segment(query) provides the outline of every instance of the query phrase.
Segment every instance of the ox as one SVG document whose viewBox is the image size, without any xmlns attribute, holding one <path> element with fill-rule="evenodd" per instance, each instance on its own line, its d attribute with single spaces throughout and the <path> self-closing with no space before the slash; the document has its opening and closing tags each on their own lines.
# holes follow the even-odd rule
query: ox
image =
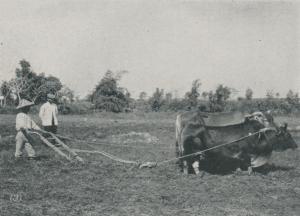
<svg viewBox="0 0 300 216">
<path fill-rule="evenodd" d="M 242 113 L 230 113 L 208 114 L 196 110 L 182 113 L 177 116 L 176 123 L 176 153 L 178 157 L 184 157 L 179 160 L 181 170 L 185 173 L 199 173 L 199 162 L 206 160 L 210 162 L 217 160 L 232 159 L 240 167 L 246 164 L 250 172 L 252 168 L 264 165 L 268 160 L 273 150 L 283 151 L 290 148 L 294 149 L 298 146 L 287 131 L 287 124 L 282 127 L 278 127 L 275 123 L 271 123 L 266 119 L 265 115 L 260 112 L 256 112 L 247 116 Z M 193 153 L 201 151 L 206 151 L 198 155 Z M 218 146 L 225 143 L 229 144 L 218 148 Z"/>
</svg>

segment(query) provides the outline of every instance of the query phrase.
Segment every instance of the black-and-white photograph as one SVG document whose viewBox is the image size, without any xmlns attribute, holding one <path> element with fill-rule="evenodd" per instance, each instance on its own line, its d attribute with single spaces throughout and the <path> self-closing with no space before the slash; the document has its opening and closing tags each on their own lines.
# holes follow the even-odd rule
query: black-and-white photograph
<svg viewBox="0 0 300 216">
<path fill-rule="evenodd" d="M 0 216 L 201 216 L 300 216 L 300 211 L 300 100 L 300 1 L 293 0 L 39 0 L 0 0 Z"/>
</svg>

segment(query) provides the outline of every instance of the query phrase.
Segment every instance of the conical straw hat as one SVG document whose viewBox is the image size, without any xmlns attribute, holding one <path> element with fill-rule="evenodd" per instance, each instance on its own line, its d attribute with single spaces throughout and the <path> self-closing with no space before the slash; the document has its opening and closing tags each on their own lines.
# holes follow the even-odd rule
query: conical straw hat
<svg viewBox="0 0 300 216">
<path fill-rule="evenodd" d="M 24 108 L 22 107 L 33 106 L 34 104 L 34 103 L 25 99 L 21 99 L 18 106 L 17 105 L 17 109 Z"/>
</svg>

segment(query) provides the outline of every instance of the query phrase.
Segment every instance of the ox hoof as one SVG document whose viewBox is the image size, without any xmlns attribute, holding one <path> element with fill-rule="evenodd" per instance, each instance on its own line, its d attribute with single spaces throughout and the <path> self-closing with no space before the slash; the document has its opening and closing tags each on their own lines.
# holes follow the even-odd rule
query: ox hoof
<svg viewBox="0 0 300 216">
<path fill-rule="evenodd" d="M 203 178 L 205 174 L 205 172 L 203 170 L 200 175 L 200 178 Z"/>
<path fill-rule="evenodd" d="M 199 172 L 201 171 L 197 171 L 196 173 L 195 171 L 195 175 L 200 176 L 200 178 L 203 178 L 205 174 L 205 172 L 203 171 Z"/>
<path fill-rule="evenodd" d="M 195 161 L 192 165 L 193 169 L 194 169 L 194 173 L 197 175 L 201 174 L 200 173 L 199 166 L 199 161 Z"/>
<path fill-rule="evenodd" d="M 248 167 L 248 175 L 252 175 L 254 172 L 252 167 Z"/>
<path fill-rule="evenodd" d="M 243 173 L 242 169 L 240 168 L 238 168 L 235 170 L 235 174 L 240 175 Z"/>
</svg>

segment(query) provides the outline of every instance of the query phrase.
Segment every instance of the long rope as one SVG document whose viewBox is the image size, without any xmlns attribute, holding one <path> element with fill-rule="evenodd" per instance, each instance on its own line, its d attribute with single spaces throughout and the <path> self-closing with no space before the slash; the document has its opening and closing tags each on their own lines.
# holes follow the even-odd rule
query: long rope
<svg viewBox="0 0 300 216">
<path fill-rule="evenodd" d="M 113 160 L 121 163 L 132 164 L 134 164 L 136 165 L 141 164 L 136 161 L 125 160 L 110 154 L 106 152 L 97 150 L 97 151 L 84 150 L 78 149 L 71 149 L 76 152 L 89 153 L 95 153 L 102 154 L 104 156 L 109 158 Z"/>
</svg>

